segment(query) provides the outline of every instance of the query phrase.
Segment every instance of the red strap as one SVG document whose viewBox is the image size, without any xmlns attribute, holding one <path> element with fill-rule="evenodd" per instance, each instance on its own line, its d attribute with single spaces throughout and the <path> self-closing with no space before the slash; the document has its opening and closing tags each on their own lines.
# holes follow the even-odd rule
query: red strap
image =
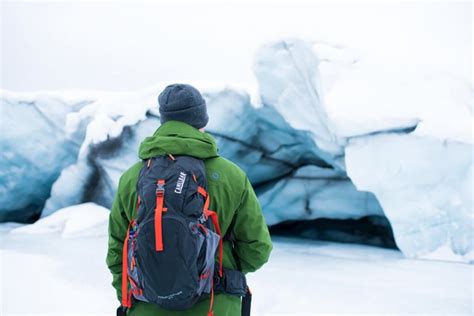
<svg viewBox="0 0 474 316">
<path fill-rule="evenodd" d="M 131 297 L 129 294 L 127 280 L 128 282 L 128 243 L 130 231 L 130 228 L 132 224 L 132 222 L 131 221 L 127 230 L 126 237 L 124 241 L 123 251 L 122 258 L 122 306 L 129 308 L 131 307 Z"/>
<path fill-rule="evenodd" d="M 157 252 L 161 251 L 163 250 L 162 231 L 162 213 L 167 210 L 163 208 L 164 196 L 164 188 L 165 180 L 160 178 L 157 182 L 156 198 L 155 217 L 154 216 L 155 224 L 155 247 Z"/>
<path fill-rule="evenodd" d="M 199 185 L 197 190 L 199 194 L 200 193 L 202 196 L 206 197 L 207 196 L 207 192 L 206 191 L 203 187 L 200 186 Z"/>
<path fill-rule="evenodd" d="M 132 290 L 131 292 L 136 295 L 141 295 L 143 294 L 142 289 L 140 289 L 136 283 L 135 283 L 131 277 L 130 276 L 129 280 L 132 285 Z"/>
<path fill-rule="evenodd" d="M 202 280 L 207 279 L 210 275 L 210 271 L 208 270 L 206 271 L 200 275 L 200 279 Z"/>
<path fill-rule="evenodd" d="M 211 219 L 216 230 L 216 231 L 220 238 L 219 241 L 219 274 L 221 278 L 223 275 L 223 269 L 222 265 L 223 259 L 223 245 L 222 236 L 219 224 L 217 213 L 213 211 L 209 210 L 209 206 L 210 200 L 209 195 L 208 195 L 205 202 L 204 209 L 204 215 L 207 217 L 211 217 Z"/>
<path fill-rule="evenodd" d="M 209 210 L 211 218 L 216 229 L 216 231 L 220 237 L 219 242 L 219 274 L 221 278 L 223 275 L 223 265 L 222 267 L 223 259 L 223 243 L 222 236 L 218 220 L 217 215 L 215 212 Z"/>
<path fill-rule="evenodd" d="M 206 235 L 208 235 L 208 231 L 205 226 L 199 223 L 198 226 L 204 231 Z"/>
<path fill-rule="evenodd" d="M 207 218 L 209 214 L 208 215 L 209 210 L 210 198 L 211 197 L 207 196 L 206 197 L 205 203 L 203 207 L 203 212 L 206 217 Z"/>
</svg>

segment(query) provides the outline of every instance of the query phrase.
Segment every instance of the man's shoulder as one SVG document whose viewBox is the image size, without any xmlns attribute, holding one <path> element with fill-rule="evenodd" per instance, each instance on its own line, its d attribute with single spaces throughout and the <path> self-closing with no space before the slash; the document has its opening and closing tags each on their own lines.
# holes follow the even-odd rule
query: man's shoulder
<svg viewBox="0 0 474 316">
<path fill-rule="evenodd" d="M 140 161 L 139 161 L 126 170 L 121 176 L 119 182 L 119 191 L 120 191 L 132 188 L 134 190 L 136 189 L 135 188 L 139 173 L 142 166 L 142 162 Z"/>
<path fill-rule="evenodd" d="M 237 184 L 244 185 L 247 175 L 238 165 L 231 161 L 223 157 L 219 156 L 206 160 L 206 171 L 211 181 L 215 180 L 216 181 L 220 180 L 222 181 L 229 182 L 235 185 Z"/>
</svg>

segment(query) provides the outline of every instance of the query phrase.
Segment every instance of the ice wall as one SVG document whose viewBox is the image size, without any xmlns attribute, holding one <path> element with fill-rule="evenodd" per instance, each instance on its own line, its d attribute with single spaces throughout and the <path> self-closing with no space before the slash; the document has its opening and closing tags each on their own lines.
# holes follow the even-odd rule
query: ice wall
<svg viewBox="0 0 474 316">
<path fill-rule="evenodd" d="M 441 248 L 446 248 L 456 255 L 470 257 L 473 249 L 472 162 L 473 143 L 472 138 L 472 111 L 473 91 L 470 82 L 443 72 L 437 72 L 408 65 L 393 65 L 391 61 L 381 65 L 373 64 L 351 57 L 351 52 L 343 47 L 318 43 L 307 43 L 297 39 L 267 44 L 258 52 L 255 67 L 263 102 L 272 104 L 294 128 L 309 131 L 316 143 L 334 156 L 358 189 L 368 191 L 375 194 L 392 226 L 397 245 L 407 256 L 422 256 Z"/>
<path fill-rule="evenodd" d="M 77 99 L 72 96 L 65 97 L 60 94 L 23 94 L 2 92 L 0 98 L 0 222 L 9 220 L 26 222 L 34 220 L 39 216 L 46 200 L 49 196 L 52 184 L 59 176 L 62 170 L 76 161 L 78 152 L 84 138 L 84 134 L 87 121 L 81 122 L 73 133 L 66 132 L 66 118 L 69 113 L 78 110 L 91 102 L 87 98 Z"/>
<path fill-rule="evenodd" d="M 252 103 L 248 92 L 233 88 L 201 89 L 207 101 L 210 119 L 207 129 L 217 139 L 221 155 L 234 161 L 246 171 L 262 204 L 267 222 L 271 225 L 287 220 L 306 220 L 318 218 L 355 219 L 367 216 L 386 216 L 392 226 L 397 245 L 407 256 L 423 256 L 444 247 L 458 256 L 472 256 L 473 242 L 472 181 L 472 88 L 470 83 L 447 74 L 408 67 L 369 64 L 348 48 L 324 43 L 311 43 L 298 40 L 287 40 L 267 44 L 257 53 L 254 71 L 258 81 L 261 104 Z M 137 160 L 138 145 L 143 138 L 153 133 L 159 125 L 156 97 L 165 86 L 161 84 L 141 91 L 125 93 L 54 93 L 30 95 L 1 92 L 2 130 L 0 137 L 0 220 L 32 221 L 41 214 L 46 216 L 61 208 L 90 201 L 110 208 L 120 174 Z"/>
</svg>

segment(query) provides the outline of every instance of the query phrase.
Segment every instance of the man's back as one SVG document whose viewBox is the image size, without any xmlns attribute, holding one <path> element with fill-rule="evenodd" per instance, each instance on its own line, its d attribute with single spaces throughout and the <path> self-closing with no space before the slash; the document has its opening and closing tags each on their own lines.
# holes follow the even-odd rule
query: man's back
<svg viewBox="0 0 474 316">
<path fill-rule="evenodd" d="M 156 131 L 154 135 L 145 139 L 140 146 L 139 155 L 140 159 L 145 160 L 149 158 L 166 154 L 194 156 L 203 160 L 206 168 L 206 173 L 210 198 L 210 209 L 217 212 L 223 237 L 232 232 L 234 239 L 234 249 L 226 239 L 224 243 L 223 267 L 231 269 L 238 269 L 245 273 L 254 271 L 261 267 L 268 259 L 272 247 L 270 237 L 256 196 L 245 174 L 238 166 L 218 155 L 215 142 L 211 135 L 207 134 L 184 122 L 171 120 L 166 122 Z M 136 187 L 139 171 L 143 165 L 139 162 L 126 171 L 121 177 L 118 192 L 110 215 L 109 232 L 109 247 L 107 262 L 114 278 L 113 285 L 117 290 L 118 297 L 121 298 L 122 248 L 129 222 L 136 216 L 136 208 L 137 202 Z M 178 312 L 166 311 L 148 303 L 136 302 L 130 311 L 129 315 L 206 315 L 209 307 L 209 300 L 204 300 L 189 310 Z M 215 296 L 214 305 L 215 315 L 240 315 L 240 298 L 235 296 L 221 294 Z"/>
</svg>

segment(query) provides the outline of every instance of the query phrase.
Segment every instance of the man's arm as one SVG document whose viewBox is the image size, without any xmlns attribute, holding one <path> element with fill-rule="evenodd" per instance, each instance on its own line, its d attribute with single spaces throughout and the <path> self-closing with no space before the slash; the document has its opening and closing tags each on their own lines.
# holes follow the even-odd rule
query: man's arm
<svg viewBox="0 0 474 316">
<path fill-rule="evenodd" d="M 122 256 L 122 253 L 124 241 L 129 224 L 129 220 L 126 215 L 123 201 L 122 200 L 122 193 L 120 182 L 110 214 L 108 230 L 109 235 L 108 244 L 108 249 L 106 261 L 107 265 L 113 276 L 112 286 L 116 289 L 117 294 L 117 298 L 121 301 Z"/>
<path fill-rule="evenodd" d="M 248 178 L 246 177 L 246 182 L 240 205 L 236 212 L 233 230 L 235 242 L 235 254 L 240 265 L 241 270 L 245 273 L 250 272 L 254 272 L 267 262 L 272 249 L 272 245 L 270 235 L 262 213 L 260 204 Z"/>
</svg>

